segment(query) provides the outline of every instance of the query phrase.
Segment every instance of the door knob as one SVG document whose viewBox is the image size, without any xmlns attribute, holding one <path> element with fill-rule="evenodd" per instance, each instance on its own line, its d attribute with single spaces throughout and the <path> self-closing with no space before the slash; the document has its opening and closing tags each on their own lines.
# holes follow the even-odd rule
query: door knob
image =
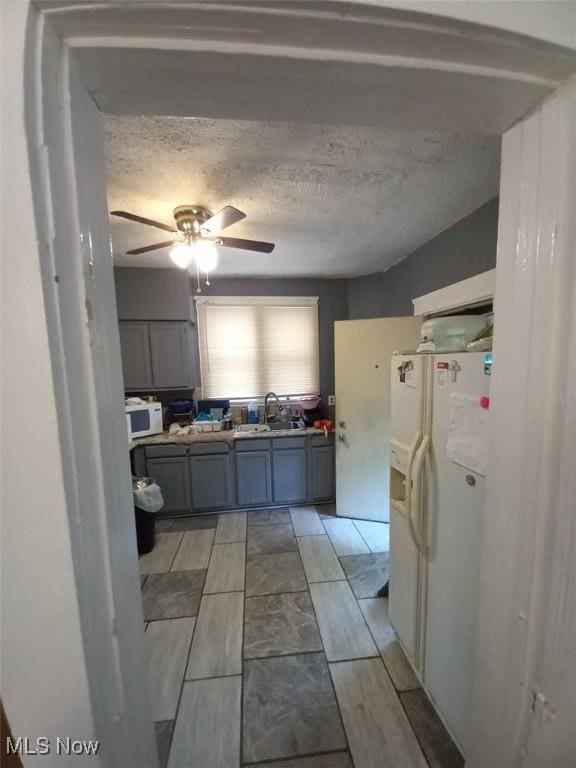
<svg viewBox="0 0 576 768">
<path fill-rule="evenodd" d="M 338 441 L 341 442 L 345 442 L 345 436 L 343 432 L 339 432 L 341 433 L 338 433 Z"/>
</svg>

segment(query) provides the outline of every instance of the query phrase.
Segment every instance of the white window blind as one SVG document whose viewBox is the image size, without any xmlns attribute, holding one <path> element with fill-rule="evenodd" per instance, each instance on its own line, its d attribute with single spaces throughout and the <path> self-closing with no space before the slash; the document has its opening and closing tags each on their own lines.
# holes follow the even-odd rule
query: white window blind
<svg viewBox="0 0 576 768">
<path fill-rule="evenodd" d="M 280 396 L 319 393 L 318 301 L 316 297 L 277 298 L 249 297 L 196 298 L 203 396 L 207 398 L 247 398 L 262 397 L 271 390 Z"/>
</svg>

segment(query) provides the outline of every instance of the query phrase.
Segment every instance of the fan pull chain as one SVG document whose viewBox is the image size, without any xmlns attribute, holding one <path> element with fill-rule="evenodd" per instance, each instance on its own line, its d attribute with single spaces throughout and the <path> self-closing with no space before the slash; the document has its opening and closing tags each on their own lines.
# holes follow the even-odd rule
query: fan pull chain
<svg viewBox="0 0 576 768">
<path fill-rule="evenodd" d="M 200 276 L 200 271 L 198 265 L 198 263 L 196 263 L 197 282 L 197 286 L 196 293 L 200 294 L 201 293 Z"/>
</svg>

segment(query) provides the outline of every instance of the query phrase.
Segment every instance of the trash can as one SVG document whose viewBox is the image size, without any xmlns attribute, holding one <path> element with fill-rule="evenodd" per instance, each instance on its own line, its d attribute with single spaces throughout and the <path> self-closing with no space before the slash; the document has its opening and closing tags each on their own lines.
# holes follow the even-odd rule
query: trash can
<svg viewBox="0 0 576 768">
<path fill-rule="evenodd" d="M 155 546 L 155 515 L 163 506 L 163 499 L 160 487 L 150 478 L 145 477 L 141 478 L 133 478 L 133 491 L 136 527 L 138 555 L 149 553 Z"/>
</svg>

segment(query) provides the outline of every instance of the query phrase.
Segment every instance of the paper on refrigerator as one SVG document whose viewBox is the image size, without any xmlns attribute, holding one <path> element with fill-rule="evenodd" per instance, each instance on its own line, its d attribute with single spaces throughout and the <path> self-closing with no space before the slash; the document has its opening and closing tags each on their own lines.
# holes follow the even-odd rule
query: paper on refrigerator
<svg viewBox="0 0 576 768">
<path fill-rule="evenodd" d="M 450 396 L 450 411 L 447 450 L 447 457 L 454 462 L 481 475 L 486 475 L 488 435 L 488 425 L 489 411 L 481 406 L 478 397 L 453 392 Z"/>
</svg>

